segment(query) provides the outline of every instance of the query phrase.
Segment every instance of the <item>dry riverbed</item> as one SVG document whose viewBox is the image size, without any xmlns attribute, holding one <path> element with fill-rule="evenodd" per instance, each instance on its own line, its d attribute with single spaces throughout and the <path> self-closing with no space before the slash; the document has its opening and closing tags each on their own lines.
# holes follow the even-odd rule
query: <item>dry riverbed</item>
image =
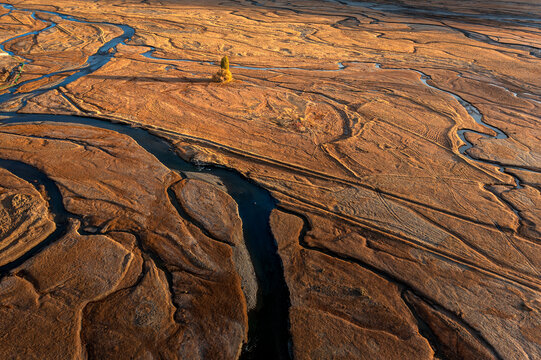
<svg viewBox="0 0 541 360">
<path fill-rule="evenodd" d="M 415 1 L 366 3 L 351 1 L 56 1 L 7 1 L 0 9 L 0 43 L 3 50 L 25 64 L 17 83 L 0 91 L 0 332 L 0 358 L 237 359 L 533 359 L 541 357 L 541 283 L 540 278 L 541 192 L 541 14 L 534 1 L 503 2 Z M 229 55 L 234 81 L 225 85 L 210 82 L 223 55 Z"/>
</svg>

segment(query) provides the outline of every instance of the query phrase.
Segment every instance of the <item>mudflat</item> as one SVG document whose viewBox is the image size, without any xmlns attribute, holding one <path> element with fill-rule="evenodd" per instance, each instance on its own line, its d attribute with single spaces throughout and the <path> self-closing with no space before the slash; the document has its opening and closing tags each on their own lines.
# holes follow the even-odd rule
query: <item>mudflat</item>
<svg viewBox="0 0 541 360">
<path fill-rule="evenodd" d="M 1 358 L 54 359 L 533 359 L 541 358 L 541 65 L 541 10 L 536 1 L 403 1 L 153 1 L 30 1 L 8 1 L 0 7 L 0 82 L 0 354 Z M 223 56 L 228 56 L 233 80 L 224 84 L 213 81 Z"/>
</svg>

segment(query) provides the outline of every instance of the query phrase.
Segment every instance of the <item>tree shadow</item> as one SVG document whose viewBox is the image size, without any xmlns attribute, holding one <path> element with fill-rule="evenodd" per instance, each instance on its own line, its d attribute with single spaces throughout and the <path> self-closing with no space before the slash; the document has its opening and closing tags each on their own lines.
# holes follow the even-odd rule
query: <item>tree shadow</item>
<svg viewBox="0 0 541 360">
<path fill-rule="evenodd" d="M 87 78 L 91 78 L 107 80 L 121 80 L 137 82 L 149 82 L 172 83 L 181 83 L 204 84 L 209 84 L 214 82 L 209 78 L 178 77 L 139 76 L 120 76 L 98 75 L 87 75 Z"/>
</svg>

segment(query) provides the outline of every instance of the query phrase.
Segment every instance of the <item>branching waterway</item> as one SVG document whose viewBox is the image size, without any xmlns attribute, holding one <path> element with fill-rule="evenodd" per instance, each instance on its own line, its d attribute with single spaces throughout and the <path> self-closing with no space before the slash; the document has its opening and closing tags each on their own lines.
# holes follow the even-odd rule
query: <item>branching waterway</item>
<svg viewBox="0 0 541 360">
<path fill-rule="evenodd" d="M 80 124 L 112 130 L 129 136 L 171 170 L 176 171 L 184 175 L 195 172 L 209 174 L 219 178 L 238 205 L 239 213 L 243 223 L 244 238 L 257 276 L 259 286 L 257 307 L 249 315 L 249 339 L 240 358 L 245 359 L 259 359 L 263 358 L 290 359 L 288 317 L 289 297 L 283 274 L 281 261 L 277 253 L 276 244 L 270 230 L 269 221 L 270 212 L 275 206 L 275 201 L 267 191 L 251 182 L 235 171 L 213 166 L 200 167 L 185 161 L 180 158 L 166 141 L 142 129 L 98 119 L 60 115 L 34 115 L 14 113 L 3 113 L 2 124 L 18 124 L 42 122 L 55 122 Z M 15 8 L 8 4 L 2 4 L 6 9 L 30 12 L 32 17 L 47 24 L 42 30 L 32 31 L 12 37 L 0 44 L 2 50 L 6 51 L 5 46 L 14 40 L 39 34 L 57 26 L 55 22 L 39 19 L 40 13 L 58 16 L 67 21 L 96 25 L 117 26 L 123 33 L 103 44 L 95 54 L 91 55 L 82 67 L 50 73 L 31 80 L 24 81 L 10 88 L 8 92 L 0 96 L 0 104 L 13 100 L 20 100 L 23 104 L 30 98 L 68 84 L 103 67 L 114 57 L 117 45 L 132 38 L 136 31 L 130 26 L 105 22 L 94 22 L 77 19 L 71 16 L 55 12 Z M 0 166 L 13 170 L 16 175 L 27 180 L 37 180 L 47 187 L 52 206 L 57 222 L 57 230 L 43 242 L 29 251 L 17 261 L 1 270 L 7 271 L 40 251 L 64 233 L 66 227 L 65 218 L 69 216 L 61 205 L 62 201 L 61 196 L 54 184 L 43 174 L 33 167 L 23 164 L 0 159 Z M 72 73 L 56 83 L 28 92 L 17 92 L 23 85 L 66 73 Z M 19 55 L 28 63 L 32 61 Z M 7 51 L 12 56 L 17 54 Z M 58 221 L 59 215 L 64 220 Z"/>
<path fill-rule="evenodd" d="M 512 165 L 504 165 L 488 160 L 472 157 L 467 150 L 471 149 L 474 145 L 467 139 L 466 134 L 471 133 L 479 135 L 484 138 L 491 139 L 507 139 L 508 135 L 500 129 L 485 122 L 482 114 L 478 108 L 458 95 L 430 84 L 428 81 L 432 79 L 430 76 L 421 71 L 413 69 L 390 68 L 386 67 L 384 69 L 393 70 L 406 70 L 413 71 L 420 75 L 420 81 L 426 86 L 434 91 L 449 95 L 455 99 L 466 111 L 476 123 L 487 129 L 487 132 L 481 132 L 470 129 L 457 129 L 457 135 L 464 144 L 459 147 L 459 153 L 468 160 L 474 163 L 478 163 L 495 166 L 499 172 L 513 178 L 515 184 L 514 188 L 519 189 L 523 188 L 520 179 L 512 173 L 505 169 L 510 168 L 525 171 L 533 171 L 530 169 Z M 519 221 L 521 221 L 521 217 L 518 210 L 510 203 L 504 199 L 497 193 L 494 192 L 493 194 L 518 216 Z M 376 68 L 382 69 L 381 64 L 375 63 Z M 491 131 L 495 133 L 495 135 L 491 135 Z"/>
<path fill-rule="evenodd" d="M 36 78 L 19 83 L 11 87 L 8 92 L 0 96 L 0 103 L 6 102 L 15 98 L 20 99 L 24 103 L 29 98 L 60 87 L 65 86 L 82 77 L 98 70 L 112 59 L 116 52 L 117 45 L 133 37 L 135 31 L 132 27 L 121 24 L 114 24 L 106 22 L 93 22 L 77 19 L 69 15 L 48 11 L 38 11 L 16 8 L 8 4 L 0 4 L 11 11 L 15 10 L 27 12 L 30 12 L 33 19 L 44 22 L 47 26 L 41 30 L 33 31 L 18 35 L 2 42 L 0 48 L 12 56 L 16 55 L 24 59 L 28 64 L 32 61 L 5 49 L 5 45 L 13 41 L 27 36 L 36 35 L 49 30 L 59 25 L 51 20 L 43 20 L 39 18 L 39 13 L 54 15 L 71 22 L 96 25 L 107 25 L 119 28 L 123 34 L 106 42 L 99 48 L 95 54 L 90 55 L 84 65 L 75 69 L 70 69 L 49 73 Z M 73 73 L 62 80 L 51 85 L 28 92 L 19 92 L 19 89 L 27 84 L 67 73 Z"/>
<path fill-rule="evenodd" d="M 4 113 L 3 124 L 46 122 L 57 122 L 87 125 L 115 131 L 129 136 L 171 170 L 187 175 L 194 172 L 209 174 L 219 178 L 238 205 L 243 224 L 244 237 L 255 269 L 259 284 L 258 308 L 250 314 L 249 340 L 241 359 L 260 359 L 265 358 L 290 359 L 288 317 L 289 297 L 280 260 L 277 254 L 276 245 L 269 228 L 269 215 L 276 204 L 270 194 L 234 171 L 212 166 L 200 167 L 182 160 L 167 142 L 143 129 L 99 119 L 60 115 L 30 115 L 14 113 Z M 29 98 L 66 85 L 103 67 L 115 56 L 119 44 L 131 39 L 135 34 L 135 29 L 127 25 L 83 20 L 57 12 L 17 8 L 8 4 L 0 4 L 10 12 L 17 11 L 29 12 L 31 17 L 45 25 L 42 29 L 19 34 L 0 43 L 0 49 L 31 64 L 31 60 L 9 50 L 9 43 L 28 36 L 36 36 L 57 26 L 54 21 L 42 19 L 39 14 L 53 15 L 69 22 L 113 26 L 123 33 L 106 42 L 79 67 L 53 72 L 16 84 L 0 97 L 0 104 L 19 100 L 23 106 Z M 424 85 L 438 92 L 452 96 L 471 116 L 477 123 L 487 129 L 487 133 L 466 129 L 457 129 L 457 136 L 465 143 L 458 150 L 469 161 L 497 166 L 499 171 L 514 178 L 517 190 L 522 186 L 518 178 L 505 170 L 509 168 L 526 169 L 504 165 L 471 157 L 467 151 L 474 145 L 466 139 L 466 134 L 470 132 L 492 139 L 504 139 L 508 136 L 500 129 L 486 123 L 478 109 L 458 95 L 442 89 L 428 82 L 429 76 L 420 71 L 412 69 L 399 69 L 416 71 Z M 44 242 L 31 250 L 11 266 L 18 264 L 42 249 L 60 236 L 64 232 L 66 214 L 63 208 L 61 196 L 54 184 L 43 174 L 33 167 L 3 159 L 0 164 L 21 178 L 29 180 L 36 179 L 46 187 L 51 200 L 51 207 L 60 215 L 56 218 L 58 230 Z M 332 70 L 278 67 L 231 66 L 241 69 L 266 71 L 289 70 L 318 71 L 342 71 L 348 67 L 338 61 L 338 69 Z M 21 91 L 22 87 L 30 83 L 52 78 L 58 75 L 67 75 L 62 79 L 28 92 Z M 141 55 L 151 59 L 165 61 L 186 61 L 214 65 L 213 61 L 161 58 L 154 55 L 155 48 L 148 46 L 149 50 Z M 518 216 L 518 211 L 506 203 Z M 12 266 L 0 270 L 9 271 Z"/>
<path fill-rule="evenodd" d="M 289 302 L 289 297 L 275 243 L 269 228 L 269 214 L 275 206 L 275 202 L 268 192 L 248 180 L 235 171 L 213 166 L 197 166 L 181 159 L 166 141 L 142 129 L 98 119 L 64 115 L 26 114 L 3 114 L 7 118 L 3 120 L 3 124 L 18 124 L 42 122 L 70 123 L 92 126 L 115 131 L 131 137 L 142 147 L 157 158 L 163 165 L 188 177 L 193 172 L 212 175 L 219 178 L 229 194 L 236 201 L 243 224 L 244 238 L 258 278 L 259 290 L 257 307 L 250 316 L 250 327 L 249 340 L 242 358 L 247 359 L 265 358 L 266 354 L 273 354 L 272 359 L 289 359 L 288 344 L 289 339 L 287 321 Z M 46 178 L 42 175 L 36 177 L 35 169 L 18 166 L 17 174 L 29 179 L 38 178 Z M 58 204 L 59 191 L 53 191 L 48 194 Z M 25 169 L 34 171 L 26 174 Z M 4 165 L 0 159 L 0 166 Z"/>
</svg>

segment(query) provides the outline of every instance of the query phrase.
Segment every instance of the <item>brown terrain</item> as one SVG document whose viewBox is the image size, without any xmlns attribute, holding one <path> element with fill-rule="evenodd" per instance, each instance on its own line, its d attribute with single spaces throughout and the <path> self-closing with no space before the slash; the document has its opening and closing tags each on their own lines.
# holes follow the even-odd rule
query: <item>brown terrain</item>
<svg viewBox="0 0 541 360">
<path fill-rule="evenodd" d="M 536 0 L 500 1 L 259 1 L 6 0 L 0 11 L 0 186 L 0 359 L 541 359 L 541 7 Z M 225 84 L 211 81 L 223 55 L 228 55 L 234 80 Z"/>
</svg>

